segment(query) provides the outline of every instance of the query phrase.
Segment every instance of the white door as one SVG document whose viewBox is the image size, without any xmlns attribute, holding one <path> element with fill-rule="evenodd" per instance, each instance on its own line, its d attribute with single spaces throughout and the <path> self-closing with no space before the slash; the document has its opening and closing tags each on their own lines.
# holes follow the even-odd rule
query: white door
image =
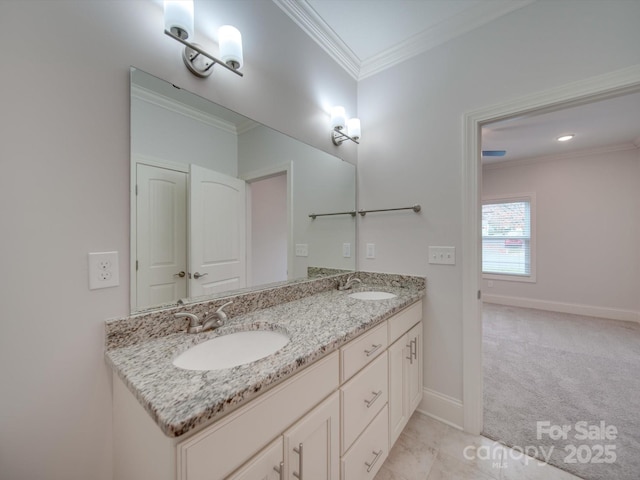
<svg viewBox="0 0 640 480">
<path fill-rule="evenodd" d="M 196 165 L 191 165 L 190 172 L 190 271 L 191 275 L 189 296 L 201 296 L 246 287 L 246 207 L 245 182 L 236 178 L 221 174 Z"/>
<path fill-rule="evenodd" d="M 187 296 L 187 243 L 186 239 L 187 211 L 187 174 L 168 169 L 138 164 L 136 174 L 137 193 L 136 202 L 136 308 L 141 309 L 173 302 L 180 298 Z"/>
</svg>

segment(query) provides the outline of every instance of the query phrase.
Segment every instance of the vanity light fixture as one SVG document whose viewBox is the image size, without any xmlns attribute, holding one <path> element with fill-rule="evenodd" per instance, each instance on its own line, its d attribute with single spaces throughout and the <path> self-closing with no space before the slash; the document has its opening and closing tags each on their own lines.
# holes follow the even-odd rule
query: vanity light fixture
<svg viewBox="0 0 640 480">
<path fill-rule="evenodd" d="M 334 144 L 338 146 L 348 139 L 359 145 L 359 140 L 361 136 L 361 129 L 360 120 L 357 118 L 352 118 L 347 121 L 345 110 L 342 106 L 337 106 L 332 109 L 331 116 L 331 137 Z"/>
<path fill-rule="evenodd" d="M 568 141 L 574 138 L 576 136 L 573 134 L 567 134 L 569 135 L 564 135 L 557 138 L 557 141 L 563 142 Z"/>
<path fill-rule="evenodd" d="M 218 64 L 242 77 L 243 73 L 239 71 L 243 64 L 242 40 L 240 31 L 231 25 L 223 25 L 218 31 L 219 46 L 221 60 L 215 57 L 204 50 L 196 43 L 192 43 L 186 40 L 193 36 L 194 27 L 193 0 L 164 0 L 164 10 L 165 34 L 183 44 L 185 48 L 182 55 L 186 66 L 194 75 L 201 77 L 207 77 L 212 73 L 214 64 Z"/>
</svg>

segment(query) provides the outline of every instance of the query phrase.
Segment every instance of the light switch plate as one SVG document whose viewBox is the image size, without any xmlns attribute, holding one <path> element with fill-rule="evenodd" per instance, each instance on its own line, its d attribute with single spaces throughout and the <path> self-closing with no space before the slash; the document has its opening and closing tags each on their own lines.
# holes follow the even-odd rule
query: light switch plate
<svg viewBox="0 0 640 480">
<path fill-rule="evenodd" d="M 369 259 L 374 259 L 375 257 L 375 244 L 371 243 L 367 243 L 366 246 L 366 258 Z"/>
<path fill-rule="evenodd" d="M 295 253 L 296 257 L 308 257 L 308 244 L 296 244 L 295 247 Z"/>
<path fill-rule="evenodd" d="M 349 243 L 343 243 L 343 257 L 346 258 L 350 258 L 351 256 L 351 244 Z"/>
<path fill-rule="evenodd" d="M 429 246 L 429 263 L 434 264 L 455 265 L 455 247 L 444 246 Z"/>
<path fill-rule="evenodd" d="M 89 289 L 92 290 L 117 286 L 119 285 L 119 272 L 118 251 L 111 252 L 97 252 L 88 254 L 89 268 Z"/>
</svg>

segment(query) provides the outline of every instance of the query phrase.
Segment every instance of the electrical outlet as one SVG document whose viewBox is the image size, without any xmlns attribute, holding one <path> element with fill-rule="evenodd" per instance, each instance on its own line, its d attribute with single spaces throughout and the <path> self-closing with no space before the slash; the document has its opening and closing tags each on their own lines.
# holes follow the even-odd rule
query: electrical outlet
<svg viewBox="0 0 640 480">
<path fill-rule="evenodd" d="M 118 252 L 103 252 L 89 253 L 88 257 L 89 263 L 89 288 L 92 290 L 117 286 L 119 285 Z"/>
<path fill-rule="evenodd" d="M 351 256 L 351 244 L 349 243 L 343 243 L 343 257 L 346 258 L 350 258 Z"/>
<path fill-rule="evenodd" d="M 308 257 L 308 244 L 296 244 L 295 247 L 295 253 L 296 257 Z"/>
</svg>

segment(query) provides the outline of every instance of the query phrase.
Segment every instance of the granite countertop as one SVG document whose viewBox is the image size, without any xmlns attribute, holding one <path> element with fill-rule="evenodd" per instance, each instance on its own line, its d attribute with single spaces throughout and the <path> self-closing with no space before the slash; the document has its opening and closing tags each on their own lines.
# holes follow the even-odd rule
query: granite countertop
<svg viewBox="0 0 640 480">
<path fill-rule="evenodd" d="M 285 303 L 239 315 L 229 319 L 225 325 L 217 330 L 198 334 L 174 333 L 122 346 L 108 346 L 105 356 L 108 363 L 168 437 L 178 437 L 229 412 L 344 344 L 418 300 L 424 295 L 424 286 L 365 286 L 346 292 L 331 289 Z M 270 329 L 286 333 L 290 339 L 289 343 L 272 355 L 248 364 L 216 371 L 194 371 L 181 369 L 173 365 L 173 359 L 192 346 L 217 336 L 240 330 Z M 378 290 L 393 293 L 398 296 L 389 300 L 366 301 L 350 298 L 347 294 L 360 290 Z"/>
</svg>

